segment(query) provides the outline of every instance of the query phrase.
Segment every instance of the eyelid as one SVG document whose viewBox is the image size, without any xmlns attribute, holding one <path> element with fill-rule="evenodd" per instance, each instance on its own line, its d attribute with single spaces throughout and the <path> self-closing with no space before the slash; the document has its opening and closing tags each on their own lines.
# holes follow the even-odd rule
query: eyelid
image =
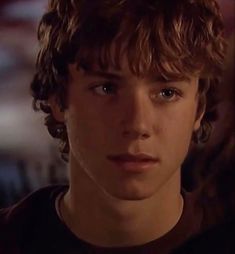
<svg viewBox="0 0 235 254">
<path fill-rule="evenodd" d="M 165 87 L 159 90 L 161 91 L 158 94 L 159 97 L 160 95 L 160 101 L 163 102 L 167 102 L 165 103 L 171 102 L 178 101 L 179 97 L 182 97 L 183 95 L 182 91 L 174 87 Z M 164 90 L 171 90 L 175 93 L 174 94 L 172 97 L 168 98 L 166 98 L 161 95 Z M 157 99 L 159 98 L 158 96 Z"/>
<path fill-rule="evenodd" d="M 181 95 L 183 94 L 182 90 L 178 88 L 174 87 L 166 87 L 160 90 L 165 90 L 163 89 L 168 90 L 172 90 L 178 94 Z"/>
</svg>

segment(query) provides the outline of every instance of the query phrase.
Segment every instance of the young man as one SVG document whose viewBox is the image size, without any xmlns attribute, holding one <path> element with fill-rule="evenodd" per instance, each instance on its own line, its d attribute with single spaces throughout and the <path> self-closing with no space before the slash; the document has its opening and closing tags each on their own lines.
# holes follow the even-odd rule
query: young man
<svg viewBox="0 0 235 254">
<path fill-rule="evenodd" d="M 197 142 L 205 140 L 209 131 L 207 117 L 210 107 L 206 108 L 206 100 L 211 98 L 210 91 L 214 89 L 223 62 L 224 46 L 221 17 L 216 2 L 212 0 L 176 1 L 151 0 L 147 1 L 116 0 L 112 1 L 97 0 L 93 1 L 52 0 L 49 5 L 48 12 L 43 16 L 39 28 L 40 51 L 38 57 L 36 74 L 31 86 L 35 108 L 39 108 L 48 114 L 46 124 L 51 135 L 61 140 L 61 150 L 63 157 L 68 161 L 70 186 L 54 186 L 38 191 L 14 206 L 1 211 L 1 226 L 5 233 L 2 237 L 2 248 L 7 253 L 13 252 L 12 246 L 21 253 L 167 253 L 180 245 L 188 238 L 201 230 L 203 223 L 203 210 L 194 197 L 181 190 L 180 177 L 180 168 L 187 154 L 192 139 Z"/>
</svg>

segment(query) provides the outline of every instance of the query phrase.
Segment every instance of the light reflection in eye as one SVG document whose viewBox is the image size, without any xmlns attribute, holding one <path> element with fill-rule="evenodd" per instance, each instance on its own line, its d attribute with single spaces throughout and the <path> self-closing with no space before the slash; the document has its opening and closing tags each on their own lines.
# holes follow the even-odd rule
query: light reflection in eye
<svg viewBox="0 0 235 254">
<path fill-rule="evenodd" d="M 111 82 L 105 82 L 93 86 L 89 89 L 95 94 L 101 96 L 109 96 L 117 94 L 118 88 L 118 87 L 115 83 Z M 177 100 L 178 98 L 182 96 L 181 92 L 178 89 L 174 88 L 163 88 L 165 89 L 161 89 L 154 97 L 156 97 L 154 98 L 163 102 L 169 102 Z"/>
<path fill-rule="evenodd" d="M 117 92 L 117 88 L 116 85 L 111 82 L 107 82 L 97 85 L 94 86 L 90 88 L 94 93 L 102 96 L 105 95 L 109 95 L 109 94 L 111 95 L 116 93 Z"/>
<path fill-rule="evenodd" d="M 162 89 L 160 93 L 160 94 L 164 100 L 165 99 L 168 100 L 172 100 L 172 98 L 174 99 L 178 94 L 176 90 L 172 88 L 164 88 L 166 89 Z"/>
</svg>

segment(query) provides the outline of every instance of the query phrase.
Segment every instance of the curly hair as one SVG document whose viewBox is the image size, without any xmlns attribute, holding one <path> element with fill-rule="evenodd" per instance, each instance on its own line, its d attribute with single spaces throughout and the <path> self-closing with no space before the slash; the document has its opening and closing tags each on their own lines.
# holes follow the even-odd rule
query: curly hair
<svg viewBox="0 0 235 254">
<path fill-rule="evenodd" d="M 215 89 L 219 84 L 225 50 L 225 41 L 223 37 L 223 24 L 218 5 L 214 0 L 134 0 L 95 0 L 91 1 L 81 0 L 50 0 L 47 11 L 43 16 L 38 27 L 38 37 L 40 48 L 37 59 L 36 70 L 31 86 L 31 92 L 34 99 L 33 106 L 35 110 L 41 110 L 46 113 L 45 123 L 50 134 L 61 141 L 60 149 L 65 160 L 69 152 L 69 144 L 65 125 L 55 120 L 47 100 L 53 95 L 62 111 L 66 109 L 66 97 L 68 78 L 68 65 L 74 63 L 87 69 L 93 68 L 95 64 L 105 71 L 110 65 L 120 69 L 120 59 L 123 52 L 126 54 L 131 72 L 138 76 L 142 76 L 158 72 L 164 79 L 178 79 L 187 78 L 191 75 L 200 74 L 199 84 L 200 102 L 206 104 L 206 111 L 199 131 L 193 135 L 193 140 L 197 142 L 204 142 L 208 139 L 211 127 L 211 122 L 215 117 Z M 115 43 L 115 54 L 111 54 L 111 47 Z"/>
</svg>

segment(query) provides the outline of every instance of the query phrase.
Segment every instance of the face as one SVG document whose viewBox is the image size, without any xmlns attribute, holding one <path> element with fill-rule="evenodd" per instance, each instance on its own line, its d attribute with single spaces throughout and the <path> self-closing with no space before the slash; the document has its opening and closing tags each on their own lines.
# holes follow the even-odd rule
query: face
<svg viewBox="0 0 235 254">
<path fill-rule="evenodd" d="M 76 69 L 76 65 L 69 65 L 70 78 L 68 89 L 68 108 L 61 114 L 54 106 L 53 111 L 56 118 L 64 119 L 67 128 L 70 146 L 70 165 L 71 175 L 76 176 L 82 175 L 90 179 L 90 183 L 96 188 L 100 188 L 107 194 L 119 199 L 132 200 L 138 200 L 150 197 L 160 189 L 180 168 L 188 151 L 193 131 L 199 127 L 201 117 L 196 118 L 198 95 L 197 97 L 198 78 L 193 77 L 189 80 L 167 82 L 155 77 L 137 78 L 130 71 L 124 59 L 120 70 L 110 69 L 104 72 L 99 69 L 87 72 L 81 69 Z M 107 156 L 120 154 L 129 153 L 133 154 L 144 153 L 157 158 L 157 162 L 144 169 L 127 170 L 109 160 Z M 78 188 L 82 188 L 81 182 Z"/>
</svg>

